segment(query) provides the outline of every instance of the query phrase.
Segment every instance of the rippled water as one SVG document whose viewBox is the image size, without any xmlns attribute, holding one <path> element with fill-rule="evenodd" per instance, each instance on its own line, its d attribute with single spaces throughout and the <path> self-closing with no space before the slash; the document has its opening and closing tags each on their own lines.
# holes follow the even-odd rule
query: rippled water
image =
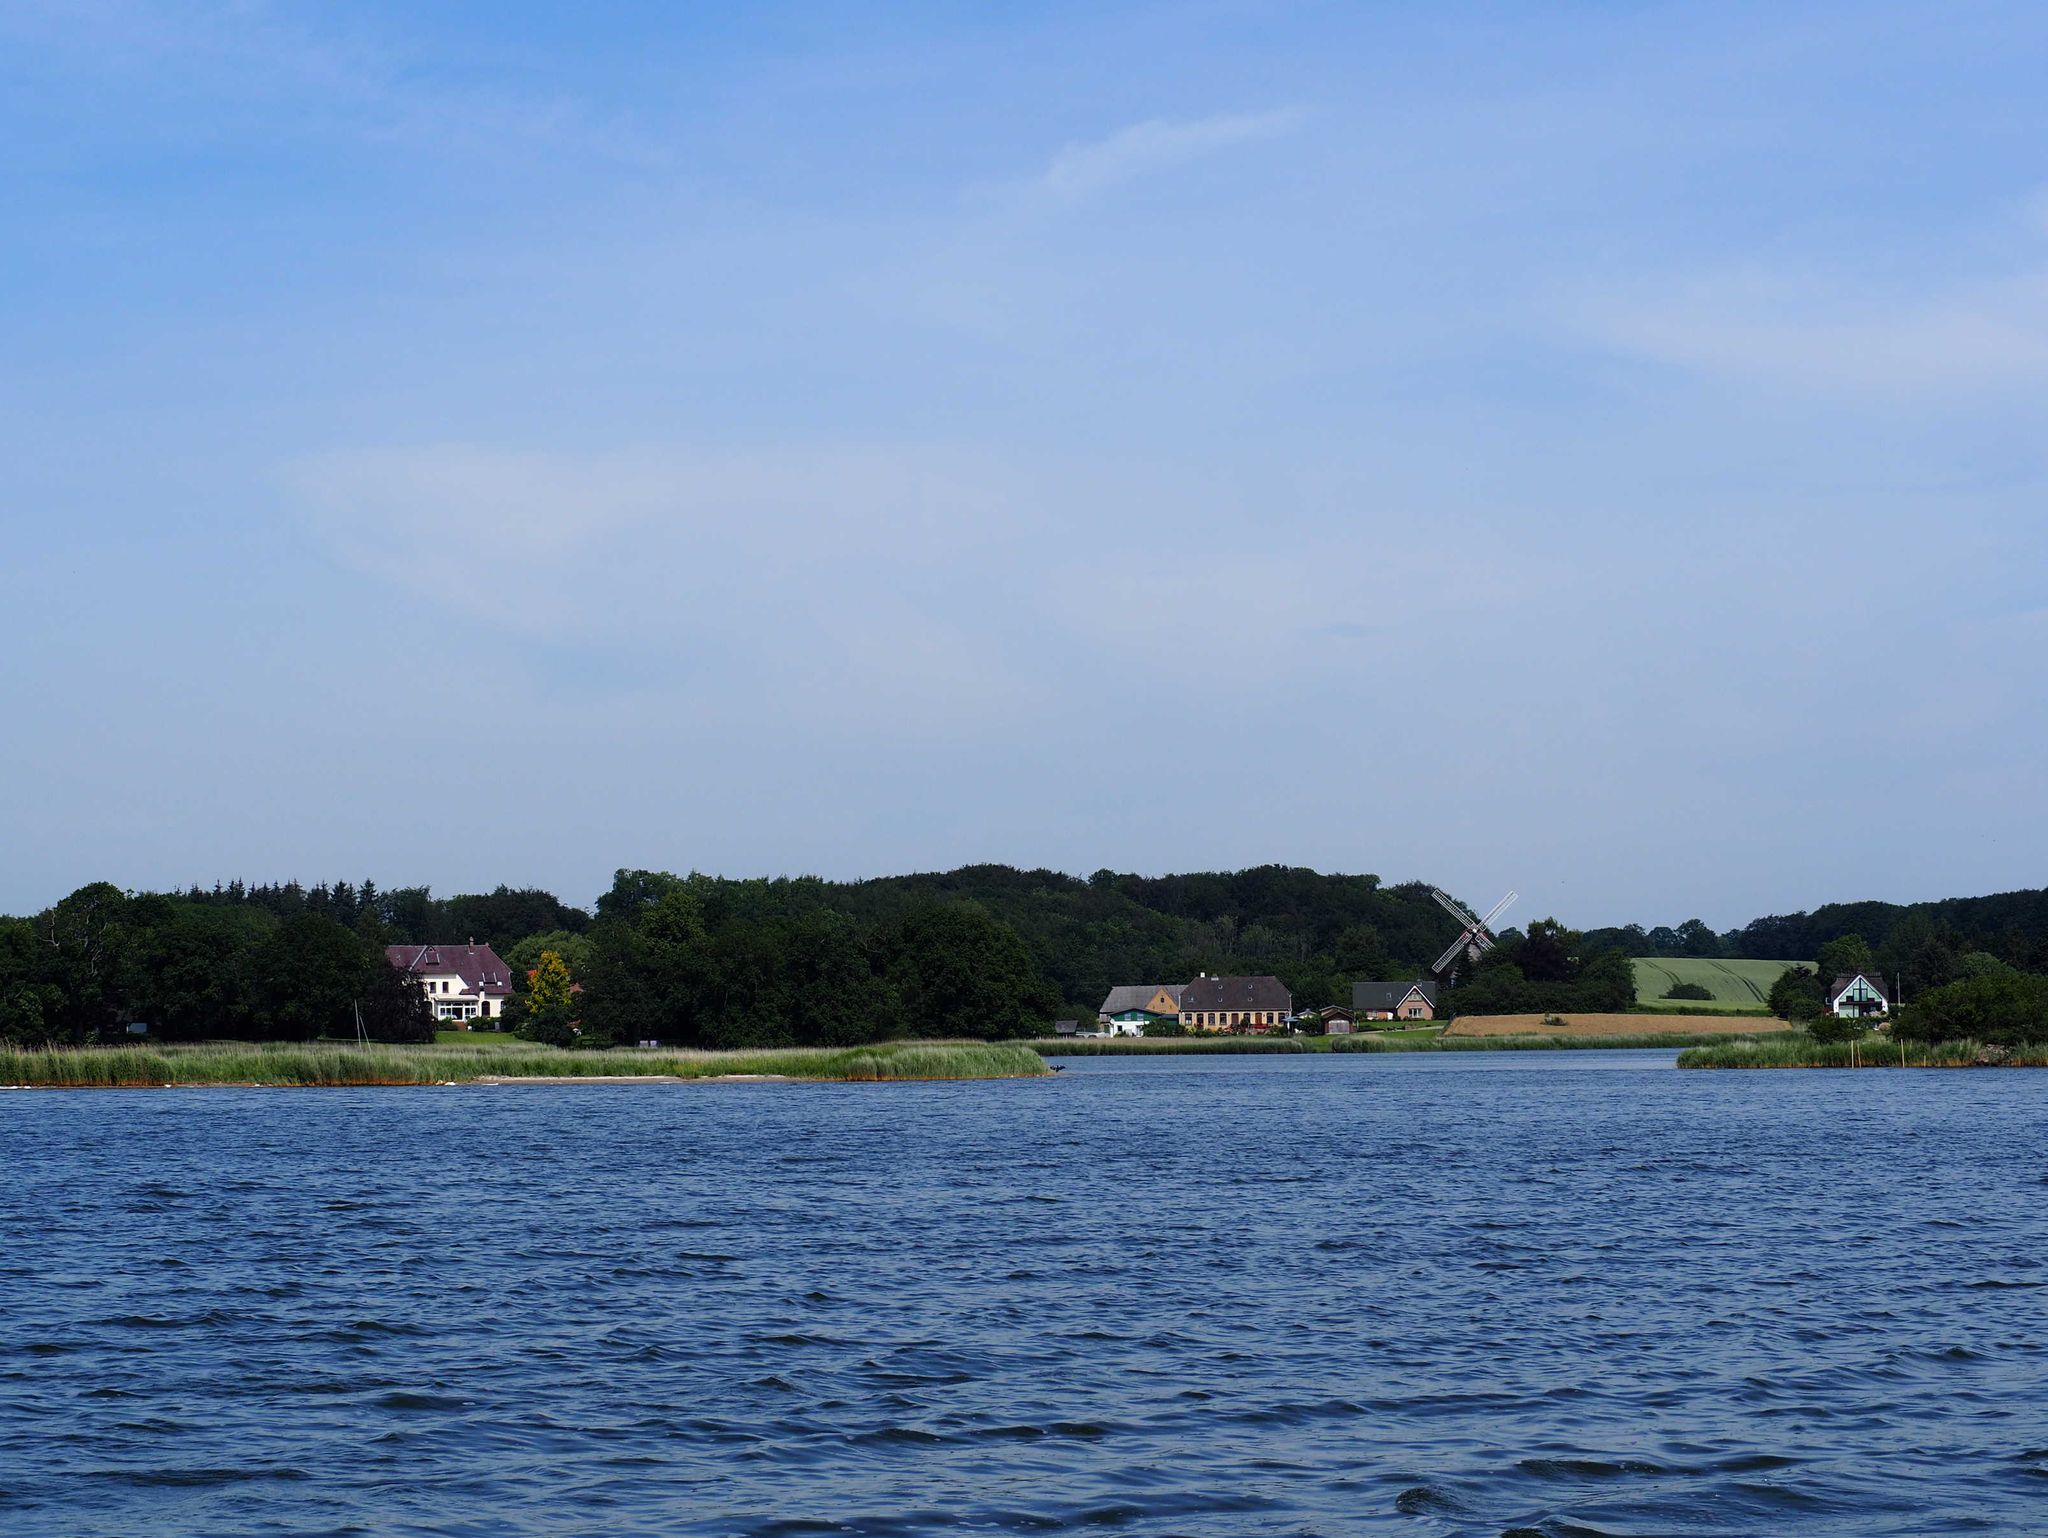
<svg viewBox="0 0 2048 1538">
<path fill-rule="evenodd" d="M 417 1090 L 10 1093 L 0 1108 L 0 1534 L 856 1534 L 1091 1530 L 1199 1534 L 1896 1534 L 2048 1532 L 2046 1073 L 1676 1074 L 1658 1053 L 1077 1060 L 1054 1081 L 921 1086 L 565 1086 Z"/>
</svg>

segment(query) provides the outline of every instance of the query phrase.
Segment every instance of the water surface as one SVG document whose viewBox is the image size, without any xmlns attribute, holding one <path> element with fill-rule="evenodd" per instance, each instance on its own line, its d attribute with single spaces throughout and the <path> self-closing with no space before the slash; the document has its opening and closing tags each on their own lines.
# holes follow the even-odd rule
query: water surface
<svg viewBox="0 0 2048 1538">
<path fill-rule="evenodd" d="M 1074 1059 L 1056 1080 L 936 1085 L 669 1085 L 12 1093 L 0 1097 L 0 1524 L 4 1534 L 886 1534 L 1111 1531 L 1152 1534 L 1903 1534 L 2048 1532 L 2048 1361 L 2043 1360 L 2044 1074 L 1672 1073 L 1667 1052 Z"/>
</svg>

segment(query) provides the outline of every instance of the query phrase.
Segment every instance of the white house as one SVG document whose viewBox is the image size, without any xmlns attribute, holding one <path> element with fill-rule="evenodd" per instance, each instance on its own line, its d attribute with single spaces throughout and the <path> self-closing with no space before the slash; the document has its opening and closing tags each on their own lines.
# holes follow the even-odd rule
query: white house
<svg viewBox="0 0 2048 1538">
<path fill-rule="evenodd" d="M 1836 978 L 1828 994 L 1828 1010 L 1838 1018 L 1855 1019 L 1882 1017 L 1888 1013 L 1889 1000 L 1880 974 L 1859 972 Z"/>
<path fill-rule="evenodd" d="M 412 944 L 386 946 L 386 958 L 392 966 L 422 987 L 438 1019 L 454 1022 L 465 1029 L 473 1028 L 472 1022 L 498 1020 L 512 991 L 510 970 L 491 948 L 471 941 L 462 945 Z"/>
</svg>

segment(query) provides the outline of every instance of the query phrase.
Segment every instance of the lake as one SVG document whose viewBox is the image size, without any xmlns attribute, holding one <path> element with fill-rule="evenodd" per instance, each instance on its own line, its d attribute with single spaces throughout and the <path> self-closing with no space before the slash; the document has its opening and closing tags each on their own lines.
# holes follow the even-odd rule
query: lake
<svg viewBox="0 0 2048 1538">
<path fill-rule="evenodd" d="M 303 1091 L 219 1090 L 0 1093 L 0 1526 L 10 1538 L 185 1534 L 904 1534 L 1109 1531 L 1150 1534 L 1895 1535 L 2048 1531 L 2048 1075 L 2022 1072 L 1676 1073 L 1666 1052 L 1075 1059 L 1053 1080 L 951 1084 L 531 1086 Z"/>
</svg>

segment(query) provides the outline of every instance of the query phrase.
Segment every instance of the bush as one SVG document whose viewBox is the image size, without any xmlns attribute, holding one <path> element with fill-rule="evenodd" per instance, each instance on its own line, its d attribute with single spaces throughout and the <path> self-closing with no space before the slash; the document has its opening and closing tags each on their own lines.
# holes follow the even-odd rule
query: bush
<svg viewBox="0 0 2048 1538">
<path fill-rule="evenodd" d="M 1905 1039 L 1930 1043 L 1969 1038 L 1992 1045 L 2011 1046 L 2048 1041 L 2048 977 L 2012 972 L 1967 977 L 1927 993 L 1903 1008 L 1895 1031 Z"/>
<path fill-rule="evenodd" d="M 1861 1021 L 1853 1018 L 1841 1018 L 1828 1013 L 1820 1013 L 1807 1020 L 1806 1029 L 1813 1041 L 1820 1044 L 1830 1044 L 1846 1042 L 1863 1035 L 1864 1027 Z"/>
<path fill-rule="evenodd" d="M 1660 996 L 1668 1000 L 1710 1000 L 1714 998 L 1713 991 L 1702 983 L 1677 981 Z"/>
<path fill-rule="evenodd" d="M 1773 1014 L 1789 1021 L 1800 1021 L 1813 1018 L 1820 1013 L 1824 1004 L 1824 990 L 1819 978 L 1811 969 L 1801 966 L 1788 966 L 1774 982 L 1768 994 L 1768 1006 Z"/>
</svg>

